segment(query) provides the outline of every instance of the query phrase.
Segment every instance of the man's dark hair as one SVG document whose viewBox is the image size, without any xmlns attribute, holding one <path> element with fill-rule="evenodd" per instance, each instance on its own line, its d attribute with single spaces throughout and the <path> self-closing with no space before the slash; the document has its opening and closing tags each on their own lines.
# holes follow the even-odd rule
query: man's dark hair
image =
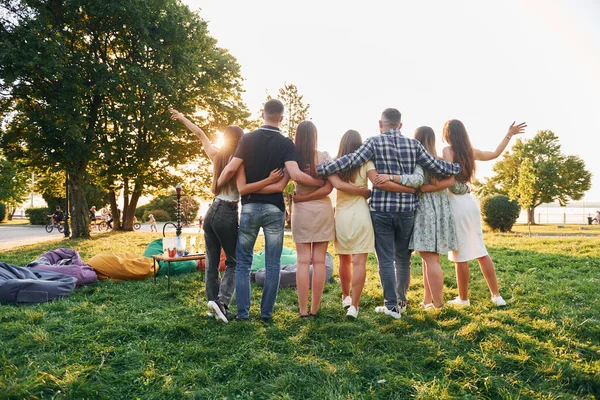
<svg viewBox="0 0 600 400">
<path fill-rule="evenodd" d="M 381 118 L 381 120 L 385 125 L 389 125 L 391 126 L 396 125 L 396 126 L 400 124 L 401 122 L 401 114 L 399 110 L 392 108 L 388 108 L 383 111 Z"/>
<path fill-rule="evenodd" d="M 60 206 L 56 206 L 56 210 L 59 210 L 60 208 Z"/>
<path fill-rule="evenodd" d="M 271 99 L 266 102 L 264 106 L 264 113 L 267 118 L 279 118 L 284 112 L 284 106 L 282 102 L 276 99 Z"/>
</svg>

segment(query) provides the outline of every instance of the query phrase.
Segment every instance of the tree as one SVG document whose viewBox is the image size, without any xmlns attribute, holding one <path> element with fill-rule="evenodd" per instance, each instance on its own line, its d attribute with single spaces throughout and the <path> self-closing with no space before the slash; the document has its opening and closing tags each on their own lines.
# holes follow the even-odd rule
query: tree
<svg viewBox="0 0 600 400">
<path fill-rule="evenodd" d="M 8 160 L 1 155 L 0 156 L 0 202 L 1 202 L 8 206 L 8 219 L 11 219 L 17 206 L 23 201 L 30 189 L 30 183 L 28 179 L 30 175 L 25 168 L 17 163 Z"/>
<path fill-rule="evenodd" d="M 552 131 L 540 131 L 530 140 L 518 140 L 510 151 L 505 154 L 502 160 L 493 165 L 494 176 L 488 179 L 477 188 L 478 195 L 502 194 L 510 196 L 528 211 L 528 220 L 529 224 L 535 224 L 535 208 L 541 204 L 557 201 L 563 206 L 570 200 L 579 200 L 591 186 L 591 173 L 585 169 L 585 162 L 577 156 L 562 154 L 558 138 Z"/>
<path fill-rule="evenodd" d="M 280 125 L 280 129 L 283 135 L 288 137 L 294 141 L 296 129 L 300 122 L 310 119 L 309 112 L 310 104 L 304 104 L 303 99 L 303 95 L 300 95 L 297 86 L 293 84 L 284 83 L 283 87 L 278 90 L 278 98 L 284 105 L 284 117 Z M 267 101 L 273 98 L 269 94 L 267 97 Z"/>
<path fill-rule="evenodd" d="M 175 182 L 172 173 L 176 166 L 200 153 L 196 138 L 177 127 L 169 118 L 167 108 L 170 104 L 189 114 L 201 107 L 207 116 L 199 119 L 200 125 L 210 133 L 248 115 L 241 101 L 241 79 L 237 62 L 228 52 L 216 46 L 216 40 L 209 36 L 206 22 L 177 0 L 133 0 L 126 2 L 111 0 L 62 0 L 43 2 L 0 0 L 4 12 L 0 22 L 0 90 L 3 96 L 0 112 L 10 119 L 2 133 L 2 145 L 11 156 L 29 158 L 38 164 L 69 172 L 73 237 L 89 237 L 85 189 L 89 175 L 96 176 L 111 193 L 111 208 L 116 216 L 116 192 L 123 189 L 125 228 L 131 229 L 135 207 L 141 194 L 152 188 L 170 186 Z"/>
</svg>

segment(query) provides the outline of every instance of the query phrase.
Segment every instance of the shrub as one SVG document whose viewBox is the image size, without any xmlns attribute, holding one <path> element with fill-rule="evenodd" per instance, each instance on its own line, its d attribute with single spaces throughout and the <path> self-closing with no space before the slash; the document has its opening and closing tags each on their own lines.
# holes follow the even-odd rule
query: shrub
<svg viewBox="0 0 600 400">
<path fill-rule="evenodd" d="M 162 195 L 156 197 L 146 205 L 137 208 L 145 207 L 147 208 L 142 213 L 142 219 L 147 210 L 149 214 L 154 212 L 148 210 L 163 210 L 169 214 L 169 220 L 176 221 L 176 198 L 172 195 Z M 183 195 L 181 198 L 181 207 L 182 213 L 181 217 L 182 223 L 186 221 L 186 216 L 183 214 L 187 214 L 187 221 L 191 223 L 196 219 L 200 207 L 200 203 L 190 196 Z M 137 209 L 136 210 L 136 218 L 137 216 Z"/>
<path fill-rule="evenodd" d="M 30 225 L 46 225 L 48 219 L 47 215 L 51 214 L 54 212 L 49 210 L 49 209 L 45 207 L 41 208 L 28 208 L 26 211 L 26 216 L 28 216 Z"/>
<path fill-rule="evenodd" d="M 156 221 L 160 222 L 164 222 L 172 220 L 171 219 L 169 215 L 166 211 L 160 210 L 147 210 L 149 211 L 145 211 L 142 217 L 143 221 L 147 221 L 148 220 L 148 216 L 149 214 L 153 214 Z"/>
<path fill-rule="evenodd" d="M 135 216 L 138 220 L 143 221 L 147 220 L 145 218 L 146 211 L 149 209 L 147 205 L 143 205 L 138 207 L 137 207 L 135 211 Z"/>
<path fill-rule="evenodd" d="M 520 213 L 520 207 L 516 201 L 508 199 L 509 197 L 501 195 L 484 198 L 481 204 L 481 212 L 485 223 L 494 231 L 509 232 L 518 218 Z"/>
<path fill-rule="evenodd" d="M 4 203 L 0 202 L 0 222 L 1 222 L 5 219 L 6 215 L 6 205 Z"/>
</svg>

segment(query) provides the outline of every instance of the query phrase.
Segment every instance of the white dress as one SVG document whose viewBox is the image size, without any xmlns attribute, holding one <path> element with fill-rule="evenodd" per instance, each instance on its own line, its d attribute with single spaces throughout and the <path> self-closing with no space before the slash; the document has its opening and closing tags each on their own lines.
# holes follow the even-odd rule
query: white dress
<svg viewBox="0 0 600 400">
<path fill-rule="evenodd" d="M 464 262 L 479 258 L 488 255 L 483 239 L 481 220 L 479 205 L 471 194 L 454 194 L 450 189 L 447 194 L 455 224 L 457 241 L 457 249 L 449 252 L 448 255 L 449 260 L 456 262 Z"/>
</svg>

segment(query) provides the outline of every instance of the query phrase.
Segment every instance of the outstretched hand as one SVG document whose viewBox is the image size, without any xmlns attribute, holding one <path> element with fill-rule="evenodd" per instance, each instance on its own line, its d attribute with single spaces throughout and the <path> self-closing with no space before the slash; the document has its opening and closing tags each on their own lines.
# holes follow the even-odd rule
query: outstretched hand
<svg viewBox="0 0 600 400">
<path fill-rule="evenodd" d="M 173 120 L 179 120 L 183 118 L 183 116 L 180 112 L 173 108 L 169 108 L 168 111 L 172 113 L 171 118 Z"/>
<path fill-rule="evenodd" d="M 515 125 L 515 121 L 513 121 L 513 122 L 509 128 L 507 134 L 507 136 L 511 137 L 518 134 L 523 134 L 527 126 L 526 122 L 523 122 L 517 125 Z"/>
</svg>

